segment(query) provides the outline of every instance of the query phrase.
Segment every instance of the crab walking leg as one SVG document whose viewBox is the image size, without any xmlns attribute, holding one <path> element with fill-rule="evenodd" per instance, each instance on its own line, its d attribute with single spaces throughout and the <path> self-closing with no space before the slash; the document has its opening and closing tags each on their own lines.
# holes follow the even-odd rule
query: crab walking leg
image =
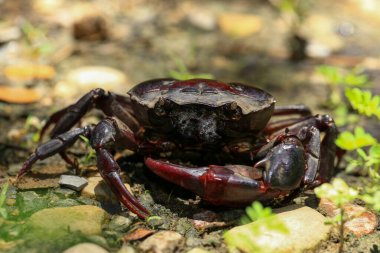
<svg viewBox="0 0 380 253">
<path fill-rule="evenodd" d="M 275 116 L 288 115 L 293 114 L 297 114 L 301 116 L 311 116 L 311 110 L 306 106 L 302 104 L 298 104 L 294 105 L 290 105 L 280 106 L 276 105 L 272 115 Z"/>
<path fill-rule="evenodd" d="M 143 219 L 147 218 L 151 213 L 141 204 L 138 201 L 127 189 L 123 183 L 120 177 L 120 167 L 114 159 L 109 150 L 115 143 L 115 139 L 117 138 L 116 121 L 110 118 L 107 118 L 98 123 L 94 129 L 93 134 L 90 141 L 91 145 L 96 151 L 97 162 L 97 166 L 99 170 L 101 175 L 105 181 L 117 197 L 119 201 L 127 207 L 131 211 L 136 214 Z M 128 129 L 124 128 L 123 130 L 125 131 Z"/>
<path fill-rule="evenodd" d="M 74 125 L 78 123 L 83 116 L 89 111 L 94 108 L 99 109 L 108 116 L 116 116 L 122 121 L 126 123 L 131 129 L 136 130 L 138 129 L 139 125 L 137 121 L 133 115 L 130 103 L 131 102 L 129 97 L 119 95 L 111 92 L 107 92 L 100 88 L 92 90 L 83 96 L 75 103 L 53 114 L 41 130 L 41 139 L 49 126 L 54 125 L 54 127 L 50 135 L 52 137 L 70 130 Z"/>
<path fill-rule="evenodd" d="M 89 125 L 81 128 L 76 128 L 69 131 L 56 136 L 56 137 L 38 146 L 35 151 L 28 159 L 23 165 L 17 176 L 19 178 L 21 177 L 29 171 L 34 163 L 39 160 L 42 160 L 46 158 L 62 152 L 71 145 L 82 135 L 86 137 L 90 137 L 93 126 Z"/>
</svg>

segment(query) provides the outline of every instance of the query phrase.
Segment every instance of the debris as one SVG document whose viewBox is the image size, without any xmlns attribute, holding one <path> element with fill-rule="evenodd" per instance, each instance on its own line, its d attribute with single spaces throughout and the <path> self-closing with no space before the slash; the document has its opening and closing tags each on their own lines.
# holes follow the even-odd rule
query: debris
<svg viewBox="0 0 380 253">
<path fill-rule="evenodd" d="M 0 101 L 11 103 L 24 104 L 32 103 L 37 102 L 41 99 L 42 96 L 41 96 L 40 92 L 34 89 L 24 88 L 20 87 L 0 86 Z"/>
<path fill-rule="evenodd" d="M 145 228 L 138 228 L 131 231 L 124 236 L 123 239 L 126 242 L 133 241 L 142 239 L 154 233 L 154 230 L 149 229 Z"/>
<path fill-rule="evenodd" d="M 235 37 L 247 37 L 256 33 L 260 31 L 262 27 L 262 22 L 260 17 L 253 15 L 242 14 L 236 13 L 224 13 L 219 16 L 218 21 L 220 29 L 226 34 Z"/>
<path fill-rule="evenodd" d="M 50 66 L 46 65 L 32 65 L 26 64 L 28 65 L 13 65 L 5 67 L 3 71 L 4 75 L 9 79 L 19 81 L 26 81 L 36 79 L 46 79 L 48 80 L 53 79 L 56 73 L 54 68 Z"/>
</svg>

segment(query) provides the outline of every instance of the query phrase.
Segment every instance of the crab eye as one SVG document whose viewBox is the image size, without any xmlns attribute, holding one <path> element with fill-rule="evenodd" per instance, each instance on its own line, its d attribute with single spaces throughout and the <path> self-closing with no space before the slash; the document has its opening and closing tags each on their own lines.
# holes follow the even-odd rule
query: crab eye
<svg viewBox="0 0 380 253">
<path fill-rule="evenodd" d="M 236 102 L 232 102 L 227 104 L 224 106 L 224 111 L 227 117 L 231 119 L 232 120 L 238 120 L 240 119 L 242 115 L 242 111 L 241 109 Z"/>
<path fill-rule="evenodd" d="M 165 99 L 164 100 L 161 96 L 156 103 L 154 109 L 154 111 L 157 116 L 162 116 L 166 115 L 165 104 L 166 104 Z"/>
</svg>

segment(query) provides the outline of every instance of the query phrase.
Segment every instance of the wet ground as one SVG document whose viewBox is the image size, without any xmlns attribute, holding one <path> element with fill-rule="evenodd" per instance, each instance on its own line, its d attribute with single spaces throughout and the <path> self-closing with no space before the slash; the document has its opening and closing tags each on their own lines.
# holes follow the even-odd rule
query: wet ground
<svg viewBox="0 0 380 253">
<path fill-rule="evenodd" d="M 167 77 L 185 78 L 191 76 L 211 77 L 228 82 L 239 82 L 260 87 L 275 95 L 278 105 L 304 103 L 317 113 L 332 113 L 324 106 L 329 94 L 329 88 L 324 79 L 315 73 L 316 65 L 327 64 L 350 69 L 359 66 L 363 68 L 375 85 L 370 88 L 376 93 L 379 89 L 380 51 L 379 47 L 380 5 L 375 1 L 348 0 L 336 2 L 326 1 L 311 2 L 297 16 L 279 7 L 279 1 L 150 1 L 146 0 L 114 1 L 97 0 L 88 2 L 54 0 L 14 1 L 0 1 L 0 85 L 15 89 L 0 91 L 0 178 L 3 183 L 10 178 L 13 183 L 20 166 L 37 145 L 38 130 L 52 113 L 74 102 L 87 91 L 98 86 L 115 92 L 124 93 L 139 82 L 154 78 Z M 153 175 L 143 165 L 140 159 L 121 152 L 118 161 L 124 171 L 125 179 L 138 199 L 160 218 L 144 222 L 120 207 L 114 199 L 106 196 L 95 201 L 91 196 L 60 188 L 58 182 L 60 174 L 79 174 L 87 178 L 97 177 L 93 158 L 87 156 L 89 149 L 84 142 L 78 142 L 68 154 L 77 159 L 81 169 L 75 172 L 57 156 L 38 163 L 34 168 L 17 186 L 10 186 L 6 203 L 10 219 L 0 221 L 0 250 L 7 252 L 57 252 L 83 241 L 93 242 L 112 252 L 118 251 L 123 244 L 137 248 L 150 231 L 169 230 L 178 232 L 184 239 L 170 251 L 184 252 L 197 247 L 214 252 L 227 252 L 222 237 L 224 230 L 234 225 L 245 210 L 212 207 L 204 203 L 196 196 Z M 94 236 L 68 236 L 58 240 L 33 236 L 25 232 L 24 223 L 34 213 L 48 207 L 76 206 L 84 204 L 100 206 L 110 214 L 102 226 L 102 234 Z M 359 238 L 347 236 L 346 252 L 379 252 L 380 231 L 378 227 L 375 233 Z M 329 241 L 323 242 L 316 252 L 336 252 L 338 240 L 333 236 Z M 296 34 L 307 42 L 306 51 L 294 49 L 289 39 Z M 81 124 L 97 122 L 102 114 L 93 111 Z M 316 200 L 312 193 L 306 204 L 316 209 Z M 367 127 L 378 137 L 376 121 Z M 193 223 L 197 219 L 209 221 L 201 224 Z M 92 66 L 103 66 L 100 70 Z"/>
</svg>

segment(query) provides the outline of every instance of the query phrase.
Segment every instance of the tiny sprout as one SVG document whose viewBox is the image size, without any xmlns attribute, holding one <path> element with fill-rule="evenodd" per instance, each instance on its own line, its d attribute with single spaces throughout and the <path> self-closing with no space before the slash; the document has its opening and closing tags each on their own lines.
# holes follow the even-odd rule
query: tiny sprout
<svg viewBox="0 0 380 253">
<path fill-rule="evenodd" d="M 246 214 L 248 215 L 244 215 L 241 219 L 241 224 L 246 224 L 259 219 L 263 218 L 267 218 L 273 216 L 273 214 L 271 208 L 267 207 L 264 208 L 262 204 L 260 202 L 256 201 L 252 203 L 252 205 L 247 207 L 246 210 Z"/>
</svg>

